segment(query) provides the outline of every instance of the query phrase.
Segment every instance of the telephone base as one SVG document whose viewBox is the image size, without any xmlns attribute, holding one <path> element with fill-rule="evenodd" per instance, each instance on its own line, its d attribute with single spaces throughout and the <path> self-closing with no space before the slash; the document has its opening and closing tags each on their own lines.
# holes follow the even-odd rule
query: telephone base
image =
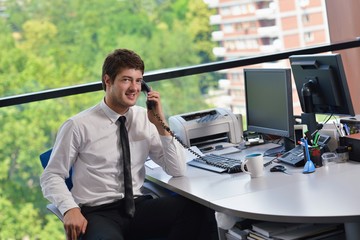
<svg viewBox="0 0 360 240">
<path fill-rule="evenodd" d="M 282 162 L 296 167 L 300 167 L 305 165 L 303 147 L 300 145 L 297 146 L 284 154 L 282 156 L 278 157 L 278 160 Z"/>
</svg>

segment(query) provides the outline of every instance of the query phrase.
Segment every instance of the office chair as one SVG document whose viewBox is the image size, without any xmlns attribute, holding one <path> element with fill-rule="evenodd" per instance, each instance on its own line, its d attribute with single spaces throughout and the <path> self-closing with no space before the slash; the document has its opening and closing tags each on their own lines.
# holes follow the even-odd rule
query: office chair
<svg viewBox="0 0 360 240">
<path fill-rule="evenodd" d="M 144 194 L 148 194 L 155 198 L 164 196 L 168 196 L 174 194 L 174 193 L 166 189 L 154 184 L 153 183 L 146 180 L 145 180 L 142 191 Z M 41 154 L 40 155 L 40 161 L 43 168 L 45 169 L 48 163 L 52 150 L 53 149 L 50 149 L 45 152 Z M 46 207 L 50 212 L 54 214 L 63 222 L 63 216 L 56 206 L 54 204 L 50 203 L 49 202 Z M 69 174 L 69 178 L 65 179 L 65 183 L 70 191 L 72 187 L 73 186 L 71 178 L 72 170 L 70 170 Z"/>
</svg>

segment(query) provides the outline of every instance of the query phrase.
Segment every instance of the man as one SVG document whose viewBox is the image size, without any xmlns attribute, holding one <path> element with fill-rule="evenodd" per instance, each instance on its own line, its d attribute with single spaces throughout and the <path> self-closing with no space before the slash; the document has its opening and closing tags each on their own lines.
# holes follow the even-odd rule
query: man
<svg viewBox="0 0 360 240">
<path fill-rule="evenodd" d="M 214 232 L 213 228 L 206 228 L 212 215 L 207 215 L 207 209 L 186 199 L 179 196 L 173 196 L 153 199 L 140 191 L 145 179 L 145 169 L 144 164 L 148 156 L 163 168 L 166 173 L 175 177 L 184 175 L 186 168 L 184 149 L 170 134 L 163 126 L 166 122 L 162 109 L 159 92 L 153 91 L 148 92 L 147 100 L 152 101 L 154 105 L 150 111 L 135 105 L 140 94 L 144 71 L 144 64 L 141 58 L 134 52 L 126 49 L 118 49 L 107 56 L 103 65 L 102 82 L 105 93 L 104 99 L 98 104 L 68 119 L 61 127 L 58 133 L 49 162 L 40 179 L 42 190 L 45 197 L 55 204 L 64 216 L 64 226 L 68 240 L 80 238 L 84 240 L 95 239 L 141 239 L 159 237 L 163 237 L 167 239 L 209 239 L 208 235 Z M 132 189 L 135 201 L 135 213 L 132 217 L 127 214 L 124 199 L 125 194 L 124 185 L 123 155 L 125 154 L 120 145 L 119 120 L 120 115 L 126 117 L 125 123 L 129 138 L 132 182 Z M 73 187 L 70 192 L 64 183 L 71 167 L 73 172 L 72 177 Z"/>
</svg>

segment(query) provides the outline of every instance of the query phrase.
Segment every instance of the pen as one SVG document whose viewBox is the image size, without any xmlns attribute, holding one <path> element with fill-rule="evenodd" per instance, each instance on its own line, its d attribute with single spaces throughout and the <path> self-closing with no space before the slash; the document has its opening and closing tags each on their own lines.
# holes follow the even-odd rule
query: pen
<svg viewBox="0 0 360 240">
<path fill-rule="evenodd" d="M 309 131 L 307 131 L 306 133 L 305 131 L 305 135 L 307 140 L 308 145 L 312 145 L 313 144 L 312 137 Z"/>
<path fill-rule="evenodd" d="M 350 129 L 346 123 L 342 125 L 344 126 L 343 127 L 345 131 L 346 135 L 350 135 Z"/>
<path fill-rule="evenodd" d="M 333 122 L 334 125 L 340 137 L 344 137 L 342 133 L 339 128 L 335 122 Z"/>
<path fill-rule="evenodd" d="M 342 137 L 346 136 L 347 135 L 344 129 L 343 123 L 342 125 L 340 122 L 339 129 L 341 132 L 342 133 Z"/>
<path fill-rule="evenodd" d="M 316 148 L 320 135 L 319 132 L 315 132 L 317 133 L 315 134 L 313 143 Z"/>
</svg>

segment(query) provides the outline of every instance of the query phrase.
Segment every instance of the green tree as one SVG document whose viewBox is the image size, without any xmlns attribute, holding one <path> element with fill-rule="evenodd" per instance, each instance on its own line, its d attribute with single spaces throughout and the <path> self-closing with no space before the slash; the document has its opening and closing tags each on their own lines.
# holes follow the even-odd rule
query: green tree
<svg viewBox="0 0 360 240">
<path fill-rule="evenodd" d="M 1 83 L 0 96 L 9 96 L 100 81 L 101 67 L 104 56 L 116 48 L 131 48 L 142 56 L 146 65 L 146 71 L 187 66 L 201 63 L 211 59 L 211 45 L 205 42 L 211 30 L 207 28 L 198 28 L 198 24 L 207 24 L 209 11 L 202 1 L 176 0 L 143 0 L 124 1 L 110 0 L 100 1 L 90 0 L 86 2 L 79 0 L 51 0 L 23 1 L 7 0 L 8 18 L 0 19 L 0 28 L 3 32 L 0 36 L 0 79 Z M 38 155 L 52 146 L 59 126 L 67 118 L 99 102 L 103 95 L 102 91 L 19 105 L 0 109 L 0 239 L 64 239 L 62 224 L 53 216 L 48 214 L 45 209 L 47 201 L 43 198 L 39 185 L 39 177 L 42 171 Z M 201 75 L 151 83 L 152 87 L 161 92 L 165 110 L 168 115 L 207 108 L 207 104 L 203 101 L 199 87 L 202 80 L 210 77 Z M 140 104 L 144 105 L 145 100 L 141 99 Z"/>
</svg>

